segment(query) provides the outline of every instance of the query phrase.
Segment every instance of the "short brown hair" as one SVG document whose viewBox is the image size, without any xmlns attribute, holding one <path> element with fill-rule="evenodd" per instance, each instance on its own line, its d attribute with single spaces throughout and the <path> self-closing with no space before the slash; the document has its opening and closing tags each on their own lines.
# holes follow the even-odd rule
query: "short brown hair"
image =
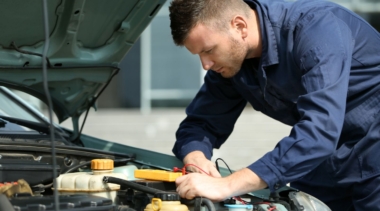
<svg viewBox="0 0 380 211">
<path fill-rule="evenodd" d="M 170 13 L 170 24 L 172 36 L 175 44 L 179 46 L 183 46 L 184 42 L 192 28 L 196 26 L 198 23 L 207 24 L 211 24 L 221 30 L 227 29 L 228 23 L 231 19 L 234 14 L 230 11 L 239 11 L 243 13 L 246 17 L 249 17 L 250 11 L 250 7 L 242 0 L 173 0 L 170 5 L 169 9 Z"/>
</svg>

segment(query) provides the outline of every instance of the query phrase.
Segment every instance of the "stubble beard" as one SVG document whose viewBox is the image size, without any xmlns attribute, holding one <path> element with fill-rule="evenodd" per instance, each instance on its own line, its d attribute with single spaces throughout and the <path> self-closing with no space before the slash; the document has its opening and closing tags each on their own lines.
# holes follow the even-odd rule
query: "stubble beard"
<svg viewBox="0 0 380 211">
<path fill-rule="evenodd" d="M 232 37 L 230 37 L 230 45 L 231 45 L 230 49 L 229 53 L 230 52 L 228 60 L 230 63 L 229 67 L 222 73 L 221 72 L 222 77 L 227 78 L 231 78 L 235 76 L 240 70 L 243 62 L 247 54 L 247 51 L 244 45 L 242 44 L 237 40 Z"/>
</svg>

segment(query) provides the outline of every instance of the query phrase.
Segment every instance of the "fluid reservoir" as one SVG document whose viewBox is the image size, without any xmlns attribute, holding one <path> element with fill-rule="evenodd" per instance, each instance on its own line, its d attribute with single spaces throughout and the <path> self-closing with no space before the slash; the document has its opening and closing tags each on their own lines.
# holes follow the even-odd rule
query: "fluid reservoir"
<svg viewBox="0 0 380 211">
<path fill-rule="evenodd" d="M 178 193 L 172 192 L 159 192 L 161 193 L 156 193 L 150 204 L 148 204 L 144 210 L 145 211 L 189 211 L 188 207 L 180 202 L 180 197 Z"/>
<path fill-rule="evenodd" d="M 118 204 L 116 195 L 118 190 L 120 189 L 120 185 L 116 184 L 108 183 L 103 183 L 103 176 L 109 176 L 116 177 L 125 180 L 134 179 L 136 178 L 130 178 L 126 175 L 133 175 L 134 170 L 137 169 L 134 165 L 129 165 L 121 167 L 117 167 L 119 172 L 125 172 L 121 173 L 114 172 L 114 165 L 113 160 L 109 159 L 95 159 L 91 161 L 91 172 L 85 172 L 69 173 L 60 175 L 57 179 L 57 190 L 62 194 L 86 194 L 99 196 L 111 199 L 114 203 Z"/>
</svg>

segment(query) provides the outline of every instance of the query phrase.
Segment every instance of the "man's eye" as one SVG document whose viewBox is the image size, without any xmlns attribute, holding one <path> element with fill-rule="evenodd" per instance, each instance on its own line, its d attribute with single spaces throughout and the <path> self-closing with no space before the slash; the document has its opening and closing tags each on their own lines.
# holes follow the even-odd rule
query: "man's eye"
<svg viewBox="0 0 380 211">
<path fill-rule="evenodd" d="M 210 50 L 205 51 L 205 53 L 211 53 L 213 49 L 208 49 Z"/>
</svg>

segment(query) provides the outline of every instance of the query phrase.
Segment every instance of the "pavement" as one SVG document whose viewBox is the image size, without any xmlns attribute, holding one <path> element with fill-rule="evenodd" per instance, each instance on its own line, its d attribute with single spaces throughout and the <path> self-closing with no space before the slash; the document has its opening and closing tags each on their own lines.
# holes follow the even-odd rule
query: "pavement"
<svg viewBox="0 0 380 211">
<path fill-rule="evenodd" d="M 136 147 L 143 148 L 166 154 L 173 155 L 171 151 L 175 141 L 175 133 L 180 123 L 185 117 L 185 108 L 155 108 L 148 114 L 142 114 L 139 109 L 98 109 L 98 111 L 90 110 L 83 132 L 85 134 L 110 141 Z M 247 166 L 255 161 L 274 148 L 278 141 L 289 134 L 291 127 L 287 126 L 253 110 L 250 106 L 245 109 L 235 125 L 234 131 L 224 145 L 219 149 L 215 149 L 212 161 L 221 158 L 234 170 L 238 170 Z M 61 124 L 67 128 L 72 128 L 71 120 L 67 120 Z M 224 166 L 221 162 L 219 166 Z"/>
</svg>

